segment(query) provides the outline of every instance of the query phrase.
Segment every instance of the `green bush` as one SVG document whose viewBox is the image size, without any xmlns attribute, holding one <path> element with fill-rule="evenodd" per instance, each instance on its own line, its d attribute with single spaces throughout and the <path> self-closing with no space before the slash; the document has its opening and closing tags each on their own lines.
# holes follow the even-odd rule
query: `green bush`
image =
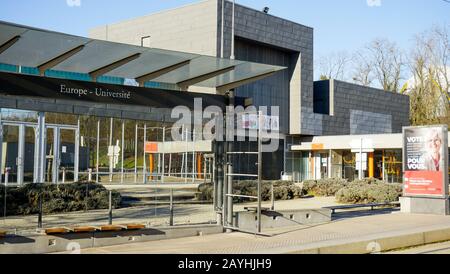
<svg viewBox="0 0 450 274">
<path fill-rule="evenodd" d="M 399 198 L 402 194 L 402 185 L 400 184 L 383 182 L 375 179 L 366 179 L 360 181 L 358 180 L 351 183 L 337 192 L 336 197 L 337 201 L 341 203 L 359 204 L 374 203 L 385 203 L 398 201 Z"/>
<path fill-rule="evenodd" d="M 343 188 L 349 184 L 347 180 L 343 179 L 322 179 L 320 180 L 309 180 L 304 182 L 303 185 L 303 190 L 310 195 L 316 196 L 327 197 L 335 196 L 335 195 L 339 190 Z"/>
<path fill-rule="evenodd" d="M 42 201 L 43 213 L 47 214 L 85 210 L 106 209 L 109 207 L 109 191 L 102 185 L 94 183 L 80 182 L 76 183 L 59 185 L 51 184 L 28 184 L 19 188 L 7 187 L 7 215 L 20 215 L 37 214 L 39 211 L 39 195 L 42 195 Z M 119 208 L 121 201 L 121 196 L 118 192 L 112 191 L 112 207 Z M 5 190 L 3 184 L 0 187 L 0 203 L 4 206 L 4 194 Z"/>
<path fill-rule="evenodd" d="M 278 181 L 274 181 L 274 196 L 276 200 L 289 200 L 301 197 L 305 194 L 302 190 L 302 188 L 290 182 Z M 233 194 L 237 195 L 252 196 L 257 196 L 257 181 L 237 181 L 233 183 Z M 212 201 L 214 188 L 210 182 L 205 184 L 201 184 L 198 189 L 197 199 L 204 201 Z M 271 198 L 271 181 L 263 181 L 261 188 L 261 196 L 263 201 L 269 201 Z M 236 203 L 254 201 L 247 198 L 241 198 L 235 197 L 234 202 Z"/>
</svg>

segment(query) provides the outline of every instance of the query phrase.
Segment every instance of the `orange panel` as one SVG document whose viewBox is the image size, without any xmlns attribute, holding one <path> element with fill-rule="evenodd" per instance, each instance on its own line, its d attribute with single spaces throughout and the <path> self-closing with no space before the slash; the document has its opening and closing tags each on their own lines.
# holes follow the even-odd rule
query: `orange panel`
<svg viewBox="0 0 450 274">
<path fill-rule="evenodd" d="M 312 150 L 323 150 L 324 148 L 324 144 L 312 144 Z"/>
<path fill-rule="evenodd" d="M 158 143 L 150 142 L 146 142 L 145 145 L 145 152 L 148 153 L 157 153 L 158 151 Z"/>
<path fill-rule="evenodd" d="M 369 160 L 368 158 L 369 172 L 369 178 L 373 178 L 374 176 L 374 167 L 375 169 L 374 162 L 374 153 L 370 153 L 368 154 Z"/>
<path fill-rule="evenodd" d="M 201 179 L 203 178 L 202 173 L 202 155 L 199 153 L 197 153 L 197 178 Z"/>
</svg>

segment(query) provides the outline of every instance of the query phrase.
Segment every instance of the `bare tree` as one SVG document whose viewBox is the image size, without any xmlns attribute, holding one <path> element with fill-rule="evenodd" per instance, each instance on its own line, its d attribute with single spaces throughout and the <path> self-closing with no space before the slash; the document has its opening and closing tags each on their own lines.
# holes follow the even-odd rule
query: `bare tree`
<svg viewBox="0 0 450 274">
<path fill-rule="evenodd" d="M 324 56 L 319 60 L 318 64 L 320 72 L 320 80 L 332 79 L 341 80 L 345 80 L 347 70 L 351 59 L 348 53 L 344 51 L 339 52 L 334 52 L 328 55 Z"/>
<path fill-rule="evenodd" d="M 447 27 L 433 27 L 431 30 L 417 35 L 415 39 L 416 45 L 411 55 L 410 66 L 413 78 L 410 82 L 409 92 L 411 99 L 411 119 L 412 124 L 417 125 L 440 123 L 445 123 L 449 124 L 450 103 L 449 88 L 450 90 L 449 73 L 450 49 L 449 32 Z"/>
<path fill-rule="evenodd" d="M 354 55 L 352 61 L 353 71 L 353 75 L 352 80 L 357 84 L 359 84 L 365 86 L 371 86 L 374 80 L 374 75 L 373 77 L 374 69 L 372 63 L 367 59 L 366 54 L 364 50 L 358 50 Z"/>
<path fill-rule="evenodd" d="M 396 92 L 400 92 L 400 82 L 402 79 L 402 73 L 405 66 L 405 63 L 403 54 L 396 44 L 386 39 L 376 39 L 367 46 L 367 51 L 373 67 L 374 73 L 375 78 L 383 89 L 389 91 Z"/>
</svg>

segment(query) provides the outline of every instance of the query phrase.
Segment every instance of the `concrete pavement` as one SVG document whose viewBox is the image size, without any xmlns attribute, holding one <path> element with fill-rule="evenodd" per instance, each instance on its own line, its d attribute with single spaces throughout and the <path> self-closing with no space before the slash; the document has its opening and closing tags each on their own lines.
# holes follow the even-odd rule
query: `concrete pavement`
<svg viewBox="0 0 450 274">
<path fill-rule="evenodd" d="M 353 213 L 353 217 L 346 212 L 330 223 L 312 226 L 299 226 L 287 229 L 281 229 L 263 232 L 272 234 L 272 237 L 263 237 L 240 233 L 222 234 L 171 240 L 166 240 L 144 243 L 128 244 L 124 245 L 82 250 L 82 254 L 182 254 L 273 254 L 306 253 L 334 254 L 349 253 L 366 253 L 377 252 L 414 245 L 421 245 L 429 243 L 450 240 L 450 217 L 427 215 L 414 215 L 392 212 L 385 210 L 377 213 L 386 213 L 370 216 L 361 216 L 365 213 Z"/>
</svg>

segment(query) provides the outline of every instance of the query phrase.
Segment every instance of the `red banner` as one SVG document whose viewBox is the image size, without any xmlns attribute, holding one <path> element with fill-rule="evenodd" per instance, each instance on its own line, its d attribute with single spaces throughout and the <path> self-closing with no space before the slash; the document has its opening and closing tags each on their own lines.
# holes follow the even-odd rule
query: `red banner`
<svg viewBox="0 0 450 274">
<path fill-rule="evenodd" d="M 443 178 L 441 172 L 429 171 L 405 171 L 404 180 L 404 192 L 406 195 L 421 196 L 419 195 L 442 196 L 446 194 L 443 188 Z"/>
</svg>

